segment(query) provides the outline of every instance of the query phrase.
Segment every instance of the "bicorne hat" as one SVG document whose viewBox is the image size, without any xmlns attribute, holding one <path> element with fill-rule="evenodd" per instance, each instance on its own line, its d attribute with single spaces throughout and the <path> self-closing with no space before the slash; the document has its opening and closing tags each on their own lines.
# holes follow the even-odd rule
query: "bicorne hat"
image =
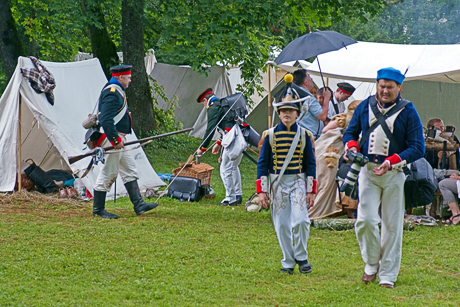
<svg viewBox="0 0 460 307">
<path fill-rule="evenodd" d="M 286 74 L 284 78 L 286 85 L 279 96 L 277 100 L 278 102 L 273 104 L 279 114 L 281 109 L 285 109 L 288 108 L 297 110 L 300 115 L 302 108 L 302 103 L 309 97 L 307 96 L 301 98 L 299 94 L 296 89 L 292 86 L 293 76 L 290 74 Z"/>
</svg>

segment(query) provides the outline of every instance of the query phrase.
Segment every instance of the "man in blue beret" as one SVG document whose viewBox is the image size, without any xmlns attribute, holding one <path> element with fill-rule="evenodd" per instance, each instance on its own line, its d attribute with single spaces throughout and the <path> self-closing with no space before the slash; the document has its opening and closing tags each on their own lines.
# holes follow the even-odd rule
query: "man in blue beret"
<svg viewBox="0 0 460 307">
<path fill-rule="evenodd" d="M 419 116 L 412 102 L 403 99 L 400 94 L 401 85 L 405 77 L 399 70 L 390 67 L 381 69 L 377 73 L 377 92 L 375 96 L 370 96 L 357 107 L 347 129 L 344 134 L 343 139 L 346 149 L 345 158 L 348 152 L 361 153 L 369 158 L 369 162 L 361 168 L 358 178 L 359 196 L 358 214 L 355 226 L 355 231 L 365 265 L 362 279 L 364 283 L 374 282 L 378 274 L 380 286 L 388 288 L 393 288 L 398 276 L 401 262 L 403 225 L 405 203 L 404 196 L 404 188 L 405 176 L 403 169 L 406 165 L 424 156 L 425 147 L 422 124 Z M 379 234 L 379 222 L 381 222 L 381 234 Z M 381 206 L 381 217 L 378 213 Z M 360 133 L 362 138 L 359 144 Z"/>
<path fill-rule="evenodd" d="M 126 135 L 131 133 L 132 129 L 132 119 L 128 109 L 125 90 L 131 82 L 131 65 L 118 65 L 110 69 L 112 73 L 112 77 L 108 83 L 104 86 L 99 98 L 98 110 L 99 112 L 98 119 L 104 133 L 97 141 L 96 139 L 94 146 L 104 147 L 112 145 L 121 152 L 112 154 L 106 155 L 104 164 L 97 178 L 94 189 L 93 212 L 93 216 L 98 216 L 102 218 L 117 219 L 117 215 L 110 213 L 105 210 L 105 203 L 106 195 L 115 181 L 119 172 L 130 198 L 134 206 L 134 210 L 137 215 L 140 215 L 159 206 L 155 203 L 151 204 L 143 202 L 137 181 L 138 175 L 134 158 L 130 152 L 123 151 Z"/>
</svg>

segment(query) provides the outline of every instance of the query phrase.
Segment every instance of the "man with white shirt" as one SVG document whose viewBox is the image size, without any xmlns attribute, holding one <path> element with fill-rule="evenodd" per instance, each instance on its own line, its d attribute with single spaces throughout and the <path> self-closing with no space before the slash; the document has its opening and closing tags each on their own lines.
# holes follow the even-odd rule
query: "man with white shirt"
<svg viewBox="0 0 460 307">
<path fill-rule="evenodd" d="M 327 117 L 330 120 L 334 116 L 346 112 L 345 101 L 354 93 L 355 89 L 351 84 L 345 82 L 337 84 L 338 88 L 334 93 L 332 98 L 329 102 L 328 112 Z"/>
<path fill-rule="evenodd" d="M 319 138 L 324 127 L 323 121 L 326 120 L 328 112 L 328 107 L 329 107 L 327 103 L 321 105 L 315 97 L 310 91 L 314 86 L 312 79 L 305 69 L 299 69 L 294 72 L 293 75 L 294 78 L 293 83 L 299 86 L 303 90 L 303 94 L 299 93 L 303 98 L 307 95 L 311 97 L 310 102 L 308 108 L 308 112 L 304 115 L 302 109 L 302 114 L 300 116 L 301 120 L 299 121 L 299 125 L 304 128 L 312 132 L 313 136 L 315 140 Z M 322 93 L 322 97 L 324 97 L 324 101 L 329 101 L 331 97 L 331 91 L 326 90 Z M 307 99 L 304 103 L 308 103 Z"/>
</svg>

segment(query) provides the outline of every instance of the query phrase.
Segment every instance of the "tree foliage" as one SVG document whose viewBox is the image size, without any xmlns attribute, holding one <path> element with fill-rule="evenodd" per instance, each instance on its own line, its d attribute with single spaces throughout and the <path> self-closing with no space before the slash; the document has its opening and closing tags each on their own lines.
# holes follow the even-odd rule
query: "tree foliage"
<svg viewBox="0 0 460 307">
<path fill-rule="evenodd" d="M 206 67 L 222 64 L 229 66 L 237 65 L 241 67 L 245 93 L 249 96 L 261 85 L 255 81 L 260 79 L 259 69 L 263 68 L 266 61 L 271 60 L 273 48 L 281 48 L 294 38 L 306 33 L 329 25 L 336 20 L 356 20 L 363 22 L 375 15 L 386 5 L 386 0 L 313 0 L 305 1 L 283 0 L 214 0 L 141 0 L 136 7 L 137 22 L 122 24 L 122 12 L 125 8 L 121 3 L 137 1 L 127 0 L 36 0 L 10 0 L 13 14 L 23 39 L 29 46 L 29 54 L 49 61 L 69 61 L 78 51 L 97 52 L 94 33 L 100 31 L 105 42 L 109 37 L 117 49 L 129 54 L 130 50 L 136 49 L 135 62 L 141 53 L 138 48 L 145 50 L 154 47 L 158 60 L 170 64 L 186 64 L 205 73 Z M 138 111 L 144 110 L 149 113 L 144 98 Z M 123 31 L 126 27 L 130 28 L 137 27 L 137 31 Z M 139 30 L 139 22 L 145 30 Z M 132 45 L 125 45 L 130 40 Z M 145 78 L 139 82 L 147 82 Z"/>
<path fill-rule="evenodd" d="M 220 63 L 231 66 L 238 64 L 241 68 L 247 94 L 252 94 L 257 85 L 253 80 L 259 77 L 259 70 L 272 55 L 273 47 L 281 48 L 294 38 L 308 32 L 308 27 L 314 30 L 321 26 L 328 26 L 332 20 L 339 18 L 356 18 L 364 21 L 369 15 L 377 14 L 386 2 L 382 0 L 326 0 L 302 2 L 290 0 L 267 1 L 263 0 L 219 0 L 215 1 L 199 0 L 190 1 L 176 0 L 166 2 L 158 1 L 151 1 L 146 5 L 148 20 L 155 20 L 149 26 L 150 41 L 155 47 L 158 59 L 164 62 L 175 64 L 187 64 L 196 70 L 206 70 L 205 66 L 212 66 Z"/>
<path fill-rule="evenodd" d="M 460 3 L 456 0 L 408 0 L 386 8 L 385 8 L 379 16 L 366 23 L 359 22 L 352 24 L 342 21 L 334 22 L 329 29 L 337 30 L 358 40 L 385 43 L 414 44 L 454 44 L 460 42 Z"/>
</svg>

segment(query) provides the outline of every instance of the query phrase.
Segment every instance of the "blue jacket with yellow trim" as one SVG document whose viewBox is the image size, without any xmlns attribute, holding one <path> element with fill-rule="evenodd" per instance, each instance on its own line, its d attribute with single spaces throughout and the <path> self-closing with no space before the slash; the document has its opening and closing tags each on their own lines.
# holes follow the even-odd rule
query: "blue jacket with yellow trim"
<svg viewBox="0 0 460 307">
<path fill-rule="evenodd" d="M 267 176 L 270 174 L 279 174 L 280 171 L 293 140 L 296 132 L 299 127 L 296 123 L 291 126 L 289 130 L 287 128 L 282 122 L 274 128 L 274 141 L 275 153 L 272 149 L 268 134 L 264 141 L 259 155 L 259 159 L 257 165 L 257 180 L 262 176 Z M 306 143 L 302 153 L 300 153 L 302 137 L 300 138 L 295 153 L 284 174 L 292 174 L 305 173 L 307 177 L 311 175 L 314 179 L 316 175 L 316 162 L 310 137 L 308 135 L 304 138 Z"/>
<path fill-rule="evenodd" d="M 117 90 L 113 88 L 108 88 L 110 89 L 103 90 L 99 98 L 99 104 L 98 109 L 100 113 L 98 117 L 99 122 L 102 127 L 107 138 L 110 142 L 114 145 L 118 144 L 118 132 L 129 134 L 131 133 L 132 125 L 132 120 L 130 115 L 126 109 L 126 113 L 120 121 L 115 125 L 113 119 L 117 114 L 119 110 L 123 107 L 124 102 L 123 98 Z M 104 87 L 104 88 L 111 84 L 115 84 L 120 86 L 124 90 L 123 86 L 115 79 L 111 77 L 111 79 Z"/>
</svg>

